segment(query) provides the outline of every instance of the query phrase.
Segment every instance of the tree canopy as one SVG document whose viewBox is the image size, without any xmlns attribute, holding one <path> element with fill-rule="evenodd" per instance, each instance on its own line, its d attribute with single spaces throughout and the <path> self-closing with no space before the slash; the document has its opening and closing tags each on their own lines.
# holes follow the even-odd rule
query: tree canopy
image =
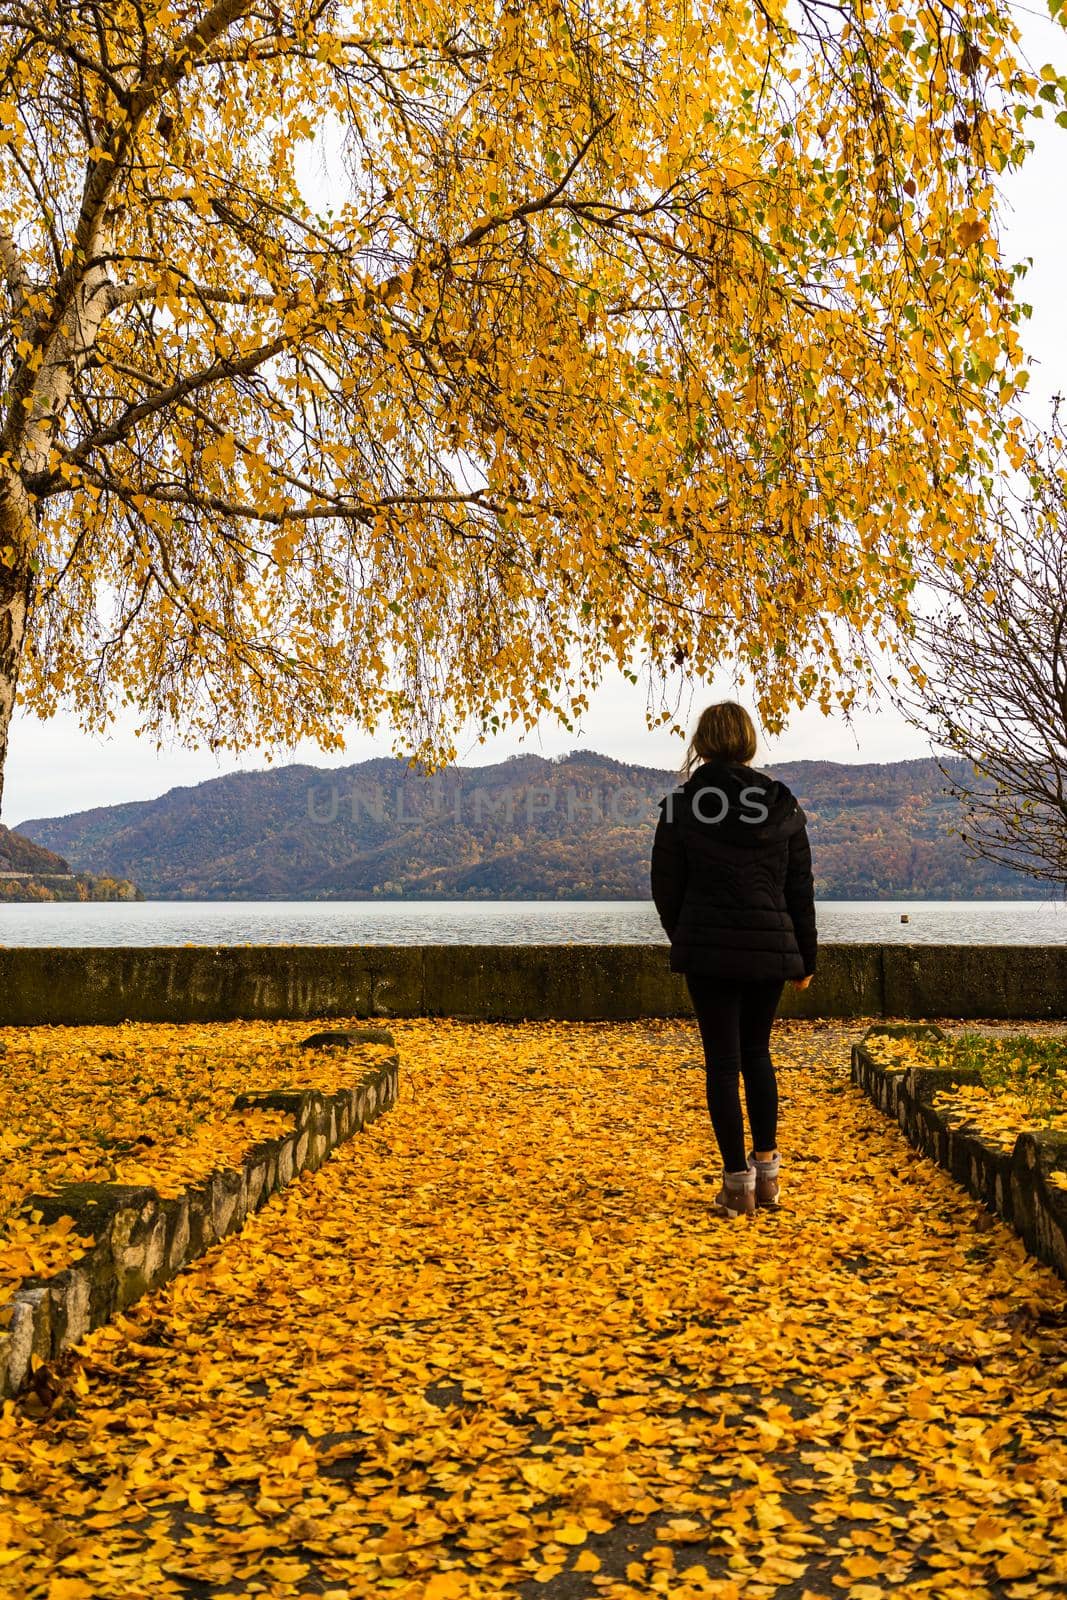
<svg viewBox="0 0 1067 1600">
<path fill-rule="evenodd" d="M 752 677 L 767 728 L 809 697 L 848 705 L 869 674 L 858 633 L 876 637 L 904 612 L 919 558 L 947 561 L 984 540 L 980 503 L 1023 372 L 1014 272 L 997 248 L 995 179 L 1023 157 L 1028 111 L 1065 88 L 1024 68 L 1004 0 L 968 16 L 941 1 L 519 0 L 340 5 L 328 0 L 0 0 L 0 373 L 0 771 L 15 684 L 42 715 L 64 702 L 97 727 L 119 706 L 213 748 L 310 736 L 337 746 L 345 723 L 395 722 L 415 756 L 451 760 L 457 727 L 579 715 L 604 664 L 641 658 L 657 681 L 677 666 L 700 678 L 731 657 Z"/>
</svg>

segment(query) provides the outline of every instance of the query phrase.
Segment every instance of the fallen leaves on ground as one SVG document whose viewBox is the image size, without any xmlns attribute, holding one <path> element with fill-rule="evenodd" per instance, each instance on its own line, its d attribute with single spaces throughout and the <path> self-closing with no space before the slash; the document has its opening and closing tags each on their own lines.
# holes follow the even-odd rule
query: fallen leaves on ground
<svg viewBox="0 0 1067 1600">
<path fill-rule="evenodd" d="M 946 1041 L 876 1034 L 864 1045 L 876 1063 L 902 1071 L 912 1066 L 972 1070 L 980 1074 L 980 1083 L 958 1083 L 937 1092 L 932 1105 L 954 1126 L 971 1125 L 989 1145 L 1010 1153 L 1020 1132 L 1040 1130 L 1067 1131 L 1067 1036 L 1060 1031 L 998 1036 L 962 1028 Z M 1050 1180 L 1067 1188 L 1067 1174 L 1054 1172 Z"/>
<path fill-rule="evenodd" d="M 848 1083 L 848 1048 L 865 1024 L 779 1023 L 774 1043 L 781 1087 L 782 1211 L 731 1222 L 710 1213 L 714 1158 L 695 1029 L 686 1023 L 476 1025 L 420 1019 L 394 1023 L 401 1059 L 400 1102 L 160 1292 L 85 1340 L 43 1422 L 10 1403 L 0 1417 L 0 1592 L 20 1600 L 173 1600 L 199 1594 L 428 1600 L 698 1599 L 876 1600 L 896 1594 L 958 1600 L 1062 1593 L 1067 1584 L 1065 1286 Z"/>
<path fill-rule="evenodd" d="M 80 1182 L 151 1185 L 165 1196 L 175 1196 L 220 1168 L 234 1167 L 255 1142 L 278 1137 L 293 1125 L 288 1113 L 255 1108 L 234 1112 L 233 1099 L 239 1092 L 283 1088 L 317 1088 L 330 1092 L 389 1052 L 386 1046 L 360 1045 L 357 1070 L 353 1053 L 299 1049 L 299 1044 L 315 1027 L 305 1022 L 236 1022 L 201 1025 L 126 1023 L 118 1026 L 9 1028 L 2 1030 L 0 1061 L 0 1307 L 28 1275 L 46 1276 L 65 1268 L 92 1244 L 92 1237 L 74 1232 L 67 1217 L 46 1226 L 19 1212 L 29 1195 Z"/>
<path fill-rule="evenodd" d="M 934 1109 L 943 1114 L 950 1125 L 973 1127 L 986 1143 L 1004 1152 L 1013 1151 L 1019 1132 L 1046 1129 L 1067 1132 L 1067 1111 L 1040 1118 L 1035 1115 L 1027 1095 L 1000 1087 L 963 1084 L 940 1092 L 933 1099 Z M 1067 1186 L 1067 1175 L 1052 1172 L 1051 1179 L 1063 1179 L 1061 1186 Z"/>
</svg>

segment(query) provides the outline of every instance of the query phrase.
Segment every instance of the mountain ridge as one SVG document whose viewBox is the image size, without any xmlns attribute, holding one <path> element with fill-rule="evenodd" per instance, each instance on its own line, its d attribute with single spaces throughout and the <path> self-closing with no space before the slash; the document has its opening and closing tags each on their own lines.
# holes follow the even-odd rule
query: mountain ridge
<svg viewBox="0 0 1067 1600">
<path fill-rule="evenodd" d="M 148 897 L 170 899 L 544 898 L 549 899 L 647 898 L 649 854 L 659 799 L 682 781 L 679 773 L 577 749 L 556 758 L 524 753 L 481 767 L 450 766 L 432 777 L 414 772 L 401 757 L 382 756 L 336 769 L 305 763 L 223 775 L 196 785 L 176 786 L 155 798 L 22 822 L 17 830 L 73 862 L 78 869 L 134 880 Z M 950 828 L 960 826 L 960 808 L 947 792 L 935 757 L 849 765 L 809 759 L 762 768 L 791 787 L 807 814 L 820 898 L 1046 898 L 1048 888 L 993 864 L 972 860 Z M 945 759 L 947 769 L 967 770 L 966 761 Z"/>
</svg>

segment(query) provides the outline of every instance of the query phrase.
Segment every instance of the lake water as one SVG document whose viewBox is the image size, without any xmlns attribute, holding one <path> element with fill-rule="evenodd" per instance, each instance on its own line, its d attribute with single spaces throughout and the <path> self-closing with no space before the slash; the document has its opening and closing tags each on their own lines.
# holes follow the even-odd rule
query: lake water
<svg viewBox="0 0 1067 1600">
<path fill-rule="evenodd" d="M 61 903 L 0 906 L 0 946 L 126 946 L 277 944 L 317 945 L 410 944 L 667 943 L 650 901 L 196 902 L 147 901 L 131 903 Z M 1058 901 L 824 901 L 817 904 L 818 933 L 824 943 L 1067 944 L 1067 906 Z"/>
</svg>

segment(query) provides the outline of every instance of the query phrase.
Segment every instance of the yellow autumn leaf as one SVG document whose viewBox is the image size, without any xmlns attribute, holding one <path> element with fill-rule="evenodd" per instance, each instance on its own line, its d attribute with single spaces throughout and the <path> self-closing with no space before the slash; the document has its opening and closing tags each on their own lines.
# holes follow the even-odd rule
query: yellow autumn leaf
<svg viewBox="0 0 1067 1600">
<path fill-rule="evenodd" d="M 422 1600 L 461 1600 L 465 1593 L 465 1586 L 458 1576 L 452 1572 L 439 1572 L 430 1577 L 423 1591 Z"/>
<path fill-rule="evenodd" d="M 1012 1550 L 1006 1553 L 997 1560 L 995 1564 L 998 1576 L 1004 1579 L 1009 1579 L 1023 1577 L 1034 1570 L 1038 1564 L 1036 1559 L 1021 1551 Z"/>
<path fill-rule="evenodd" d="M 861 1578 L 877 1576 L 881 1569 L 881 1565 L 874 1557 L 865 1554 L 845 1557 L 842 1564 L 845 1569 L 852 1577 Z"/>
<path fill-rule="evenodd" d="M 853 1500 L 847 1504 L 847 1515 L 861 1520 L 878 1519 L 884 1515 L 884 1509 L 873 1502 Z"/>
</svg>

